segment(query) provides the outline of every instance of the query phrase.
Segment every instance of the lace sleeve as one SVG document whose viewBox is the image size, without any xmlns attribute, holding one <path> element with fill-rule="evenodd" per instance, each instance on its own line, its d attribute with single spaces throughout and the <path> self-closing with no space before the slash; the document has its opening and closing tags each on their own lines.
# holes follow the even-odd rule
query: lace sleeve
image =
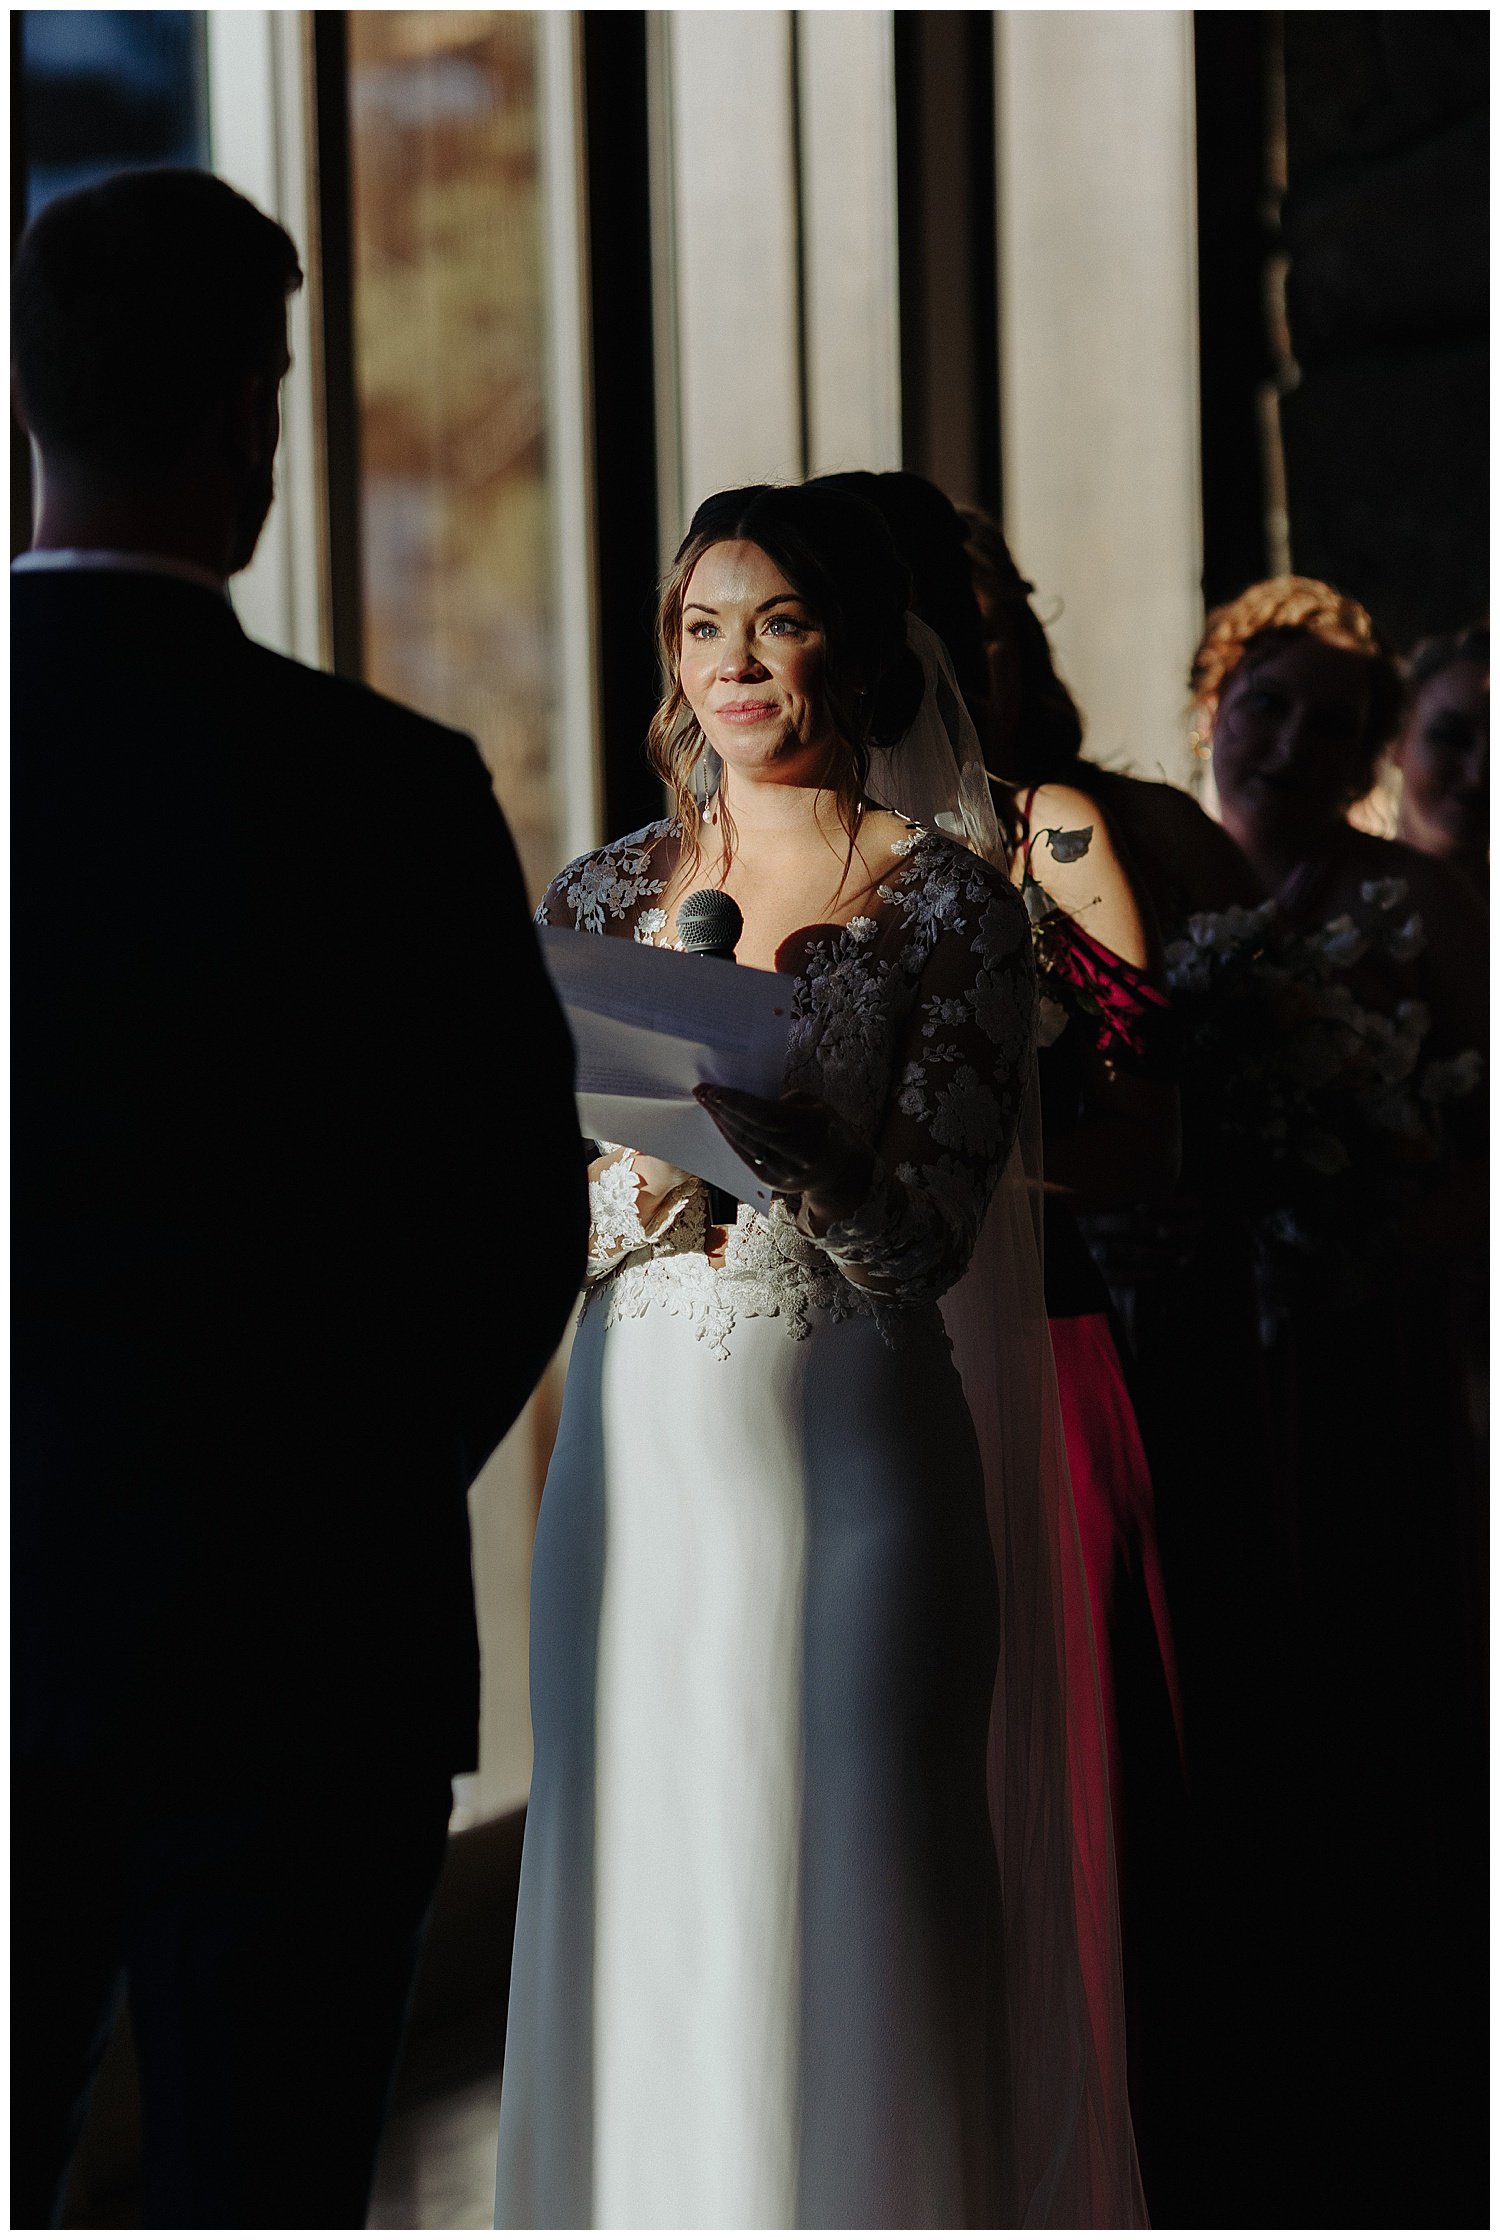
<svg viewBox="0 0 1500 2240">
<path fill-rule="evenodd" d="M 550 883 L 536 912 L 536 923 L 603 935 L 632 935 L 637 941 L 650 939 L 665 921 L 657 900 L 665 888 L 665 845 L 676 836 L 677 827 L 665 820 L 570 862 Z"/>
<path fill-rule="evenodd" d="M 591 1287 L 633 1253 L 658 1244 L 705 1197 L 702 1184 L 689 1175 L 665 1197 L 655 1211 L 649 1229 L 642 1221 L 638 1205 L 641 1179 L 633 1163 L 633 1154 L 622 1147 L 601 1143 L 601 1154 L 615 1154 L 590 1181 L 590 1229 L 585 1283 Z"/>
<path fill-rule="evenodd" d="M 535 914 L 537 924 L 640 941 L 650 940 L 665 921 L 657 900 L 665 888 L 663 845 L 676 837 L 677 828 L 667 820 L 647 827 L 569 863 L 550 883 Z M 702 1185 L 689 1176 L 660 1203 L 648 1229 L 641 1221 L 638 1204 L 641 1182 L 630 1152 L 622 1147 L 601 1143 L 598 1150 L 610 1160 L 590 1181 L 591 1222 L 585 1283 L 594 1285 L 630 1255 L 657 1244 L 671 1229 L 679 1230 L 674 1245 L 683 1245 L 682 1216 L 694 1214 L 701 1230 L 706 1197 Z"/>
<path fill-rule="evenodd" d="M 590 1229 L 585 1282 L 591 1286 L 623 1259 L 649 1241 L 637 1210 L 640 1179 L 627 1152 L 614 1159 L 590 1180 Z"/>
<path fill-rule="evenodd" d="M 922 969 L 910 1020 L 896 1060 L 892 1092 L 876 1146 L 877 1160 L 871 1192 L 856 1213 L 828 1229 L 817 1241 L 853 1280 L 882 1295 L 909 1301 L 938 1299 L 962 1275 L 1015 1137 L 1035 1049 L 1035 971 L 1024 906 L 1004 876 L 979 865 L 965 884 L 965 915 L 939 932 Z"/>
</svg>

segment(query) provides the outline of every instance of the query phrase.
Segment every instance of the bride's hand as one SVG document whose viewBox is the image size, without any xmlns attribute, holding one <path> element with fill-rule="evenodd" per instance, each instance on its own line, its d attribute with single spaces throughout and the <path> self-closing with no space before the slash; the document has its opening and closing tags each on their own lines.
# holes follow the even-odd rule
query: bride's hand
<svg viewBox="0 0 1500 2240">
<path fill-rule="evenodd" d="M 608 1167 L 629 1161 L 638 1177 L 637 1215 L 648 1231 L 666 1201 L 680 1186 L 691 1183 L 693 1178 L 680 1168 L 646 1154 L 630 1150 L 611 1152 L 593 1161 L 588 1168 L 590 1180 L 596 1180 Z"/>
<path fill-rule="evenodd" d="M 694 1179 L 683 1170 L 667 1162 L 639 1152 L 632 1152 L 630 1156 L 641 1181 L 641 1196 L 657 1206 L 683 1184 L 689 1183 Z"/>
<path fill-rule="evenodd" d="M 873 1153 L 842 1117 L 820 1099 L 794 1091 L 774 1101 L 703 1083 L 693 1091 L 731 1147 L 775 1194 L 801 1199 L 817 1227 L 826 1227 L 851 1215 L 868 1196 L 873 1170 Z"/>
</svg>

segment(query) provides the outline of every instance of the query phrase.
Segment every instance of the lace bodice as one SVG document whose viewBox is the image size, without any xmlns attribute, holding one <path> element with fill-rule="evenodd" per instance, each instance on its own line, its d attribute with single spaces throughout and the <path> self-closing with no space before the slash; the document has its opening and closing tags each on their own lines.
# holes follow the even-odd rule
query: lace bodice
<svg viewBox="0 0 1500 2240">
<path fill-rule="evenodd" d="M 719 1267 L 706 1257 L 707 1198 L 701 1183 L 685 1183 L 659 1207 L 648 1235 L 637 1210 L 637 1178 L 627 1159 L 607 1167 L 593 1185 L 589 1292 L 607 1291 L 610 1320 L 659 1305 L 692 1318 L 717 1352 L 725 1353 L 736 1315 L 780 1315 L 792 1337 L 808 1333 L 810 1309 L 832 1317 L 871 1314 L 892 1343 L 962 1275 L 1016 1132 L 1034 1051 L 1035 979 L 1026 908 L 1006 876 L 951 839 L 913 827 L 895 847 L 869 913 L 795 937 L 786 946 L 794 993 L 786 1086 L 821 1096 L 873 1145 L 877 1158 L 871 1193 L 855 1214 L 817 1238 L 802 1228 L 786 1202 L 776 1199 L 768 1216 L 742 1205 Z M 681 844 L 680 826 L 664 820 L 574 861 L 552 882 L 538 911 L 538 922 L 655 943 L 667 925 L 662 902 Z"/>
</svg>

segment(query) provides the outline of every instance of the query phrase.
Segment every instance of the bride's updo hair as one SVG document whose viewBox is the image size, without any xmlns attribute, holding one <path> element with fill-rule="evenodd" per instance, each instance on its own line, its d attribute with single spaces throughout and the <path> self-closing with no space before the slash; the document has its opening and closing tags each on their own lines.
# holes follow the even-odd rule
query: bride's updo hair
<svg viewBox="0 0 1500 2240">
<path fill-rule="evenodd" d="M 744 541 L 760 547 L 814 614 L 825 636 L 824 698 L 836 744 L 827 779 L 852 847 L 872 747 L 893 747 L 914 721 L 925 689 L 921 663 L 906 645 L 910 577 L 879 514 L 860 498 L 827 487 L 754 485 L 715 494 L 698 507 L 662 588 L 657 621 L 664 690 L 648 734 L 649 761 L 670 790 L 685 839 L 697 856 L 701 818 L 697 774 L 708 745 L 681 687 L 680 664 L 685 593 L 699 559 L 718 543 Z M 733 841 L 727 818 L 721 820 L 727 856 Z"/>
</svg>

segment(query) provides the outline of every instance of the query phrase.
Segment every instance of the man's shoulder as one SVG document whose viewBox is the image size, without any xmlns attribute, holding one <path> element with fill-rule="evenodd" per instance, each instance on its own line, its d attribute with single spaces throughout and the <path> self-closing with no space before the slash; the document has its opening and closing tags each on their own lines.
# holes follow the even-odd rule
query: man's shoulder
<svg viewBox="0 0 1500 2240">
<path fill-rule="evenodd" d="M 363 755 L 373 778 L 382 762 L 409 773 L 414 766 L 475 772 L 478 751 L 467 736 L 358 682 L 317 670 L 246 635 L 228 602 L 200 586 L 144 570 L 42 569 L 12 572 L 12 671 L 29 698 L 87 717 L 107 702 L 116 720 L 150 725 L 222 711 L 227 720 L 252 728 L 269 760 L 278 746 L 294 753 L 306 771 L 321 757 L 332 768 Z"/>
<path fill-rule="evenodd" d="M 313 668 L 247 637 L 243 642 L 247 669 L 256 696 L 283 709 L 298 731 L 333 746 L 343 744 L 402 760 L 420 759 L 473 766 L 478 750 L 470 736 L 391 698 L 367 684 Z"/>
</svg>

